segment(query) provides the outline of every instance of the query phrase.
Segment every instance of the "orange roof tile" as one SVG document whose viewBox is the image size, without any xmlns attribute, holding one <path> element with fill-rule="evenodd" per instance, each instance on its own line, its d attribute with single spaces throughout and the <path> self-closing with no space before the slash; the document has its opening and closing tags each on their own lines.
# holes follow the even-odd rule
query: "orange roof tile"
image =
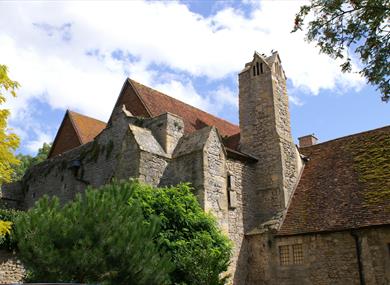
<svg viewBox="0 0 390 285">
<path fill-rule="evenodd" d="M 57 155 L 65 152 L 78 146 L 86 143 L 91 141 L 106 127 L 106 123 L 90 117 L 85 116 L 75 112 L 67 110 L 60 127 L 57 133 L 48 156 L 50 158 Z"/>
<path fill-rule="evenodd" d="M 79 137 L 82 144 L 84 144 L 91 141 L 106 127 L 106 123 L 102 121 L 93 118 L 77 113 L 73 111 L 69 111 L 69 115 L 75 127 L 77 133 Z"/>
<path fill-rule="evenodd" d="M 185 132 L 189 133 L 207 126 L 215 126 L 222 136 L 231 136 L 236 134 L 240 131 L 238 126 L 201 110 L 169 96 L 151 88 L 141 84 L 131 79 L 128 80 L 145 106 L 149 114 L 153 117 L 168 112 L 178 115 L 184 120 L 185 128 Z M 132 110 L 132 106 L 125 106 L 133 113 L 137 113 L 138 110 Z"/>
</svg>

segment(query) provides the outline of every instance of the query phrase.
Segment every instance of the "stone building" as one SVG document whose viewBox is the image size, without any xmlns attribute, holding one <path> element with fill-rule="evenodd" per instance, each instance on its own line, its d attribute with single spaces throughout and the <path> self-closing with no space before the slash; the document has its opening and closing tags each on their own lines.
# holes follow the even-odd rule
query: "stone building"
<svg viewBox="0 0 390 285">
<path fill-rule="evenodd" d="M 311 135 L 300 138 L 300 147 L 296 146 L 291 135 L 286 78 L 278 53 L 274 52 L 269 58 L 257 52 L 239 74 L 239 127 L 129 79 L 125 81 L 108 124 L 67 110 L 47 160 L 29 170 L 21 181 L 3 187 L 2 198 L 3 205 L 28 210 L 43 194 L 56 195 L 65 203 L 90 185 L 97 186 L 110 182 L 112 178 L 123 179 L 133 177 L 155 186 L 173 185 L 183 181 L 191 182 L 202 208 L 215 215 L 221 228 L 235 244 L 230 269 L 232 284 L 390 284 L 390 126 L 318 144 L 315 137 Z"/>
</svg>

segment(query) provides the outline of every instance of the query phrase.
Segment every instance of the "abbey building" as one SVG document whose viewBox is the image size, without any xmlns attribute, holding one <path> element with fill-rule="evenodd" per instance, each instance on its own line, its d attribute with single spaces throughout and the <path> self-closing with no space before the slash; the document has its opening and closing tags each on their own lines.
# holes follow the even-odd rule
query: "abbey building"
<svg viewBox="0 0 390 285">
<path fill-rule="evenodd" d="M 390 284 L 390 126 L 317 144 L 314 135 L 301 137 L 299 146 L 295 146 L 291 133 L 286 78 L 278 52 L 268 56 L 256 53 L 239 74 L 239 126 L 233 124 L 177 100 L 130 79 L 125 81 L 109 121 L 105 123 L 71 111 L 67 111 L 55 139 L 48 159 L 30 170 L 21 181 L 3 187 L 2 202 L 9 207 L 28 209 L 43 195 L 56 195 L 65 203 L 89 186 L 101 186 L 114 178 L 123 179 L 134 177 L 155 186 L 173 185 L 183 181 L 191 182 L 202 207 L 216 216 L 220 227 L 234 243 L 234 251 L 230 267 L 231 284 Z"/>
</svg>

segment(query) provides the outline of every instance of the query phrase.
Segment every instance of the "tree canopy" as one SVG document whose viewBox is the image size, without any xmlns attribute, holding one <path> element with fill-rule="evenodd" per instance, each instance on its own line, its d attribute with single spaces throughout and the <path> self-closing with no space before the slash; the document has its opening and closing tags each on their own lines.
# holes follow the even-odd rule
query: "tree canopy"
<svg viewBox="0 0 390 285">
<path fill-rule="evenodd" d="M 13 169 L 13 165 L 17 165 L 19 162 L 17 158 L 15 157 L 14 152 L 19 145 L 19 139 L 17 135 L 13 133 L 9 133 L 9 129 L 7 127 L 7 120 L 10 113 L 9 109 L 0 109 L 0 185 L 5 182 L 10 182 L 12 178 Z M 6 102 L 6 95 L 16 96 L 16 90 L 19 86 L 19 83 L 10 79 L 8 75 L 8 68 L 4 65 L 0 65 L 0 105 Z"/>
<path fill-rule="evenodd" d="M 307 24 L 305 20 L 309 19 L 307 26 L 306 40 L 316 42 L 321 52 L 343 60 L 341 67 L 343 72 L 350 72 L 352 68 L 351 61 L 352 56 L 356 56 L 360 59 L 362 66 L 360 74 L 366 78 L 369 83 L 376 86 L 381 93 L 381 97 L 383 101 L 388 102 L 390 98 L 390 65 L 389 61 L 390 53 L 390 4 L 389 0 L 311 0 L 310 4 L 302 6 L 296 16 L 293 32 L 303 28 Z M 349 54 L 351 50 L 354 54 Z"/>
<path fill-rule="evenodd" d="M 12 175 L 12 179 L 16 181 L 21 179 L 29 168 L 45 160 L 47 157 L 50 151 L 51 147 L 51 143 L 43 143 L 42 147 L 40 148 L 39 149 L 36 156 L 27 155 L 21 154 L 16 155 L 16 157 L 20 162 L 19 164 L 15 165 L 13 165 L 14 172 Z"/>
</svg>

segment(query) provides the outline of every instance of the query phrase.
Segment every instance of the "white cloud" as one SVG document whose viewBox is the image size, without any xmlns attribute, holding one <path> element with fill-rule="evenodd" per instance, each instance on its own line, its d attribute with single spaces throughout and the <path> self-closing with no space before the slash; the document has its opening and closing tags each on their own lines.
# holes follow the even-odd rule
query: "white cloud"
<svg viewBox="0 0 390 285">
<path fill-rule="evenodd" d="M 28 109 L 30 99 L 44 100 L 54 108 L 70 108 L 101 119 L 107 119 L 124 80 L 127 75 L 142 83 L 151 85 L 186 102 L 215 113 L 221 110 L 221 104 L 214 104 L 219 100 L 225 104 L 236 105 L 237 98 L 234 92 L 226 87 L 221 87 L 200 96 L 190 80 L 195 76 L 202 76 L 207 80 L 217 80 L 229 78 L 241 70 L 246 62 L 250 61 L 254 50 L 267 53 L 274 49 L 279 50 L 287 76 L 292 80 L 294 91 L 303 91 L 316 95 L 323 89 L 347 90 L 360 88 L 364 82 L 357 74 L 342 74 L 337 64 L 325 55 L 319 55 L 317 49 L 304 41 L 302 33 L 291 33 L 294 15 L 302 3 L 298 1 L 262 1 L 260 5 L 254 3 L 249 17 L 239 10 L 223 6 L 217 13 L 206 18 L 190 11 L 186 5 L 173 1 L 160 2 L 120 1 L 75 1 L 50 3 L 33 1 L 20 3 L 14 2 L 0 2 L 0 63 L 9 65 L 11 76 L 22 83 L 18 99 L 9 103 L 16 120 L 22 110 Z M 111 53 L 119 49 L 132 55 L 132 59 L 119 59 L 111 57 Z M 157 66 L 165 66 L 182 76 L 167 76 Z M 299 102 L 296 95 L 292 102 Z M 87 55 L 88 51 L 97 51 Z"/>
<path fill-rule="evenodd" d="M 26 148 L 32 152 L 32 153 L 36 153 L 38 149 L 42 147 L 44 143 L 47 143 L 52 141 L 52 139 L 51 135 L 40 131 L 38 131 L 35 139 L 31 140 L 26 144 Z"/>
</svg>

